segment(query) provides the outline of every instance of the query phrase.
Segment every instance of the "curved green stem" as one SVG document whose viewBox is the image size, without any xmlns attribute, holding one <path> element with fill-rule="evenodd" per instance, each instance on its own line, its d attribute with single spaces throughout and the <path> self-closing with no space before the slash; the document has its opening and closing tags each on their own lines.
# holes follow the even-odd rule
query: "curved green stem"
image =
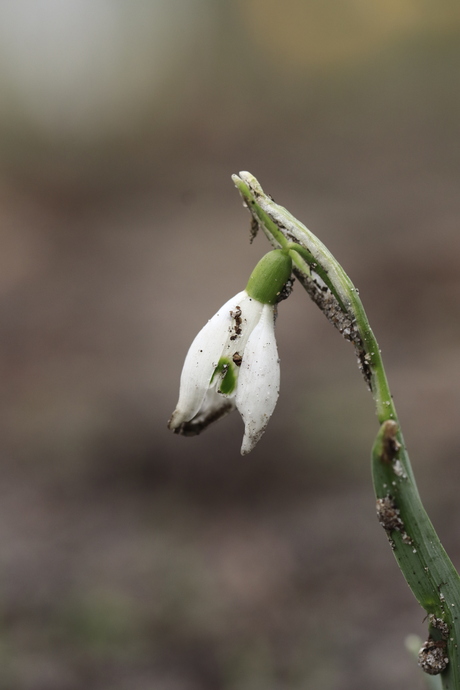
<svg viewBox="0 0 460 690">
<path fill-rule="evenodd" d="M 411 590 L 428 615 L 429 636 L 419 655 L 420 666 L 428 673 L 439 672 L 444 690 L 460 690 L 460 578 L 444 549 L 422 504 L 404 442 L 377 341 L 373 333 L 357 290 L 341 266 L 325 246 L 301 223 L 264 193 L 258 182 L 250 173 L 244 172 L 233 179 L 253 217 L 253 223 L 260 227 L 274 246 L 287 248 L 293 261 L 295 274 L 311 296 L 328 318 L 355 347 L 362 371 L 373 395 L 380 427 L 372 451 L 372 471 L 379 520 L 385 530 L 400 568 Z"/>
<path fill-rule="evenodd" d="M 262 223 L 264 228 L 266 228 L 271 238 L 272 244 L 277 248 L 287 248 L 289 243 L 274 221 L 270 217 L 257 203 L 253 196 L 249 185 L 237 176 L 233 174 L 232 179 L 239 190 L 243 198 L 255 220 L 259 223 Z"/>
</svg>

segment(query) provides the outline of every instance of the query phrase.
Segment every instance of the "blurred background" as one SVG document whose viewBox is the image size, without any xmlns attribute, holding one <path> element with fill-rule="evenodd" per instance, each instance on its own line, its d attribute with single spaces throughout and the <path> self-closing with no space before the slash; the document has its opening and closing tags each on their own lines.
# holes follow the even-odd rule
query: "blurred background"
<svg viewBox="0 0 460 690">
<path fill-rule="evenodd" d="M 1 315 L 0 688 L 7 690 L 281 690 L 422 689 L 424 679 L 403 646 L 407 633 L 425 635 L 424 614 L 407 588 L 376 519 L 368 456 L 377 427 L 372 400 L 357 370 L 353 350 L 326 321 L 299 285 L 280 307 L 277 332 L 282 371 L 280 402 L 263 438 L 250 457 L 239 456 L 243 423 L 234 413 L 197 438 L 176 437 L 165 426 L 176 403 L 182 362 L 194 335 L 221 304 L 243 288 L 256 261 L 269 249 L 263 236 L 249 246 L 249 219 L 229 175 L 249 169 L 272 195 L 319 236 L 343 264 L 359 289 L 381 347 L 423 499 L 443 542 L 458 568 L 460 561 L 458 482 L 460 383 L 459 175 L 460 171 L 460 8 L 450 0 L 147 0 L 4 0 L 0 5 L 0 303 Z"/>
</svg>

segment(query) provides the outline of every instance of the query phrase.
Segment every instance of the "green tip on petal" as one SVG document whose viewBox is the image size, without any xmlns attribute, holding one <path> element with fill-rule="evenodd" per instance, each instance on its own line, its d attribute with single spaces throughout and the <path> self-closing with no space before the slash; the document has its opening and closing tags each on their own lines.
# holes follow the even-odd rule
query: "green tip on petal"
<svg viewBox="0 0 460 690">
<path fill-rule="evenodd" d="M 222 377 L 218 388 L 218 392 L 224 395 L 229 395 L 233 393 L 236 388 L 237 381 L 237 377 L 233 363 L 226 357 L 220 359 L 211 379 L 210 383 L 212 383 L 218 374 Z"/>
<path fill-rule="evenodd" d="M 250 297 L 264 304 L 274 305 L 278 302 L 281 291 L 291 276 L 292 270 L 292 259 L 285 250 L 279 249 L 268 252 L 258 263 L 254 269 L 249 279 L 246 290 Z"/>
</svg>

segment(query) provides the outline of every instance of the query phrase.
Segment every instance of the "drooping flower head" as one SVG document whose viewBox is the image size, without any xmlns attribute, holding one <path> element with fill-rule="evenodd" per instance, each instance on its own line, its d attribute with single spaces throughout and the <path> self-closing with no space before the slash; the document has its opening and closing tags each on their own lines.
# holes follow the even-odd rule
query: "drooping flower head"
<svg viewBox="0 0 460 690">
<path fill-rule="evenodd" d="M 275 250 L 265 255 L 256 266 L 245 289 L 223 305 L 196 336 L 187 354 L 181 375 L 179 400 L 168 427 L 175 432 L 185 435 L 197 435 L 211 423 L 236 408 L 243 418 L 245 429 L 241 453 L 246 454 L 252 450 L 265 430 L 278 398 L 280 376 L 278 355 L 274 331 L 275 308 L 291 275 L 292 261 L 287 251 Z"/>
</svg>

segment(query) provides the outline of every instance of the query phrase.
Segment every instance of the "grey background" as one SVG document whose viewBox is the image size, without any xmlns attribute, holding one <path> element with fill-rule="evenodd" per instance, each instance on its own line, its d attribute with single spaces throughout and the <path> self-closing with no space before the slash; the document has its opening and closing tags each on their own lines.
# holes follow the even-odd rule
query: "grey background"
<svg viewBox="0 0 460 690">
<path fill-rule="evenodd" d="M 425 634 L 424 615 L 407 588 L 376 519 L 368 456 L 377 427 L 372 401 L 356 367 L 353 349 L 332 329 L 299 286 L 279 310 L 277 334 L 281 368 L 281 398 L 265 435 L 251 456 L 239 456 L 243 425 L 236 412 L 194 440 L 169 434 L 165 424 L 176 402 L 183 358 L 194 335 L 223 302 L 243 288 L 256 261 L 269 247 L 262 236 L 249 246 L 249 218 L 230 179 L 231 173 L 249 169 L 272 196 L 317 233 L 341 262 L 357 285 L 380 344 L 422 497 L 453 563 L 460 564 L 458 484 L 459 426 L 459 122 L 460 13 L 454 2 L 377 2 L 276 0 L 80 1 L 23 1 L 0 5 L 0 310 L 1 346 L 0 687 L 10 690 L 258 690 L 423 688 L 423 678 L 403 646 L 408 633 Z"/>
</svg>

